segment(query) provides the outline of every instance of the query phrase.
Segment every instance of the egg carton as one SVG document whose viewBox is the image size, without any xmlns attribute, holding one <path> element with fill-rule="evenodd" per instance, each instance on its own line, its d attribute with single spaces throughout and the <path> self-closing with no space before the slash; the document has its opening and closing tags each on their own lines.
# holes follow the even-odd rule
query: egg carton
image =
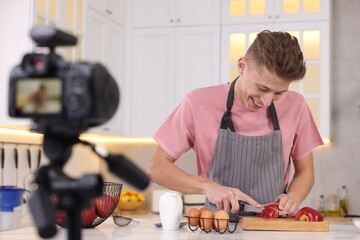
<svg viewBox="0 0 360 240">
<path fill-rule="evenodd" d="M 227 232 L 232 233 L 236 231 L 238 223 L 238 219 L 223 219 L 205 218 L 195 217 L 185 216 L 187 219 L 188 226 L 191 231 L 196 231 L 199 229 L 207 233 L 211 232 L 213 230 L 217 232 L 222 234 Z"/>
</svg>

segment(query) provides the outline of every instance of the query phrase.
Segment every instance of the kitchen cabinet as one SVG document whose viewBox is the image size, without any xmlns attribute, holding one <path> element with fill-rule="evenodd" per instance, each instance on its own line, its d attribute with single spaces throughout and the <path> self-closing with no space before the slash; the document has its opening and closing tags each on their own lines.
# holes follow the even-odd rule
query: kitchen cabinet
<svg viewBox="0 0 360 240">
<path fill-rule="evenodd" d="M 124 73 L 125 41 L 125 36 L 124 27 L 96 11 L 92 8 L 88 7 L 85 11 L 85 26 L 83 52 L 84 52 L 83 56 L 85 60 L 93 63 L 98 62 L 105 66 L 107 68 L 118 84 L 119 89 L 123 84 Z M 113 117 L 109 121 L 102 125 L 89 130 L 89 132 L 110 134 L 113 135 L 119 135 L 123 133 L 123 124 L 122 120 L 123 112 L 123 108 L 119 106 L 117 111 Z"/>
<path fill-rule="evenodd" d="M 16 0 L 12 1 L 0 0 L 0 11 L 1 23 L 0 32 L 0 50 L 1 54 L 0 63 L 0 78 L 2 82 L 1 95 L 0 116 L 0 125 L 13 126 L 26 126 L 30 124 L 29 119 L 17 119 L 8 117 L 8 90 L 9 75 L 11 68 L 20 63 L 24 54 L 32 51 L 35 46 L 32 41 L 29 35 L 30 29 L 35 25 L 47 25 L 59 28 L 68 32 L 76 36 L 79 43 L 76 47 L 68 48 L 57 47 L 57 53 L 69 61 L 73 60 L 77 60 L 81 58 L 81 51 L 80 51 L 82 31 L 82 0 L 53 1 L 51 0 L 36 1 L 32 0 Z"/>
<path fill-rule="evenodd" d="M 171 26 L 186 26 L 216 24 L 220 24 L 220 0 L 132 0 L 132 17 L 133 27 L 148 27 Z"/>
<path fill-rule="evenodd" d="M 88 6 L 95 11 L 106 17 L 106 18 L 119 24 L 123 25 L 125 24 L 125 20 L 126 4 L 125 0 L 88 0 Z"/>
<path fill-rule="evenodd" d="M 166 118 L 181 100 L 187 92 L 193 89 L 219 83 L 220 61 L 220 0 L 172 0 L 168 1 L 158 0 L 133 0 L 131 7 L 132 18 L 131 39 L 131 71 L 128 88 L 130 92 L 129 109 L 125 117 L 125 134 L 133 136 L 152 136 Z"/>
<path fill-rule="evenodd" d="M 254 40 L 258 32 L 266 29 L 274 31 L 287 31 L 298 38 L 300 44 L 303 51 L 307 66 L 307 72 L 303 80 L 294 82 L 290 85 L 290 89 L 303 94 L 312 112 L 315 121 L 323 138 L 330 138 L 330 99 L 329 92 L 330 78 L 329 74 L 330 70 L 330 32 L 330 26 L 329 19 L 323 16 L 329 16 L 329 3 L 320 2 L 324 8 L 312 19 L 308 14 L 305 22 L 305 12 L 298 13 L 299 21 L 292 21 L 296 18 L 294 13 L 291 18 L 286 17 L 287 21 L 285 19 L 270 21 L 266 18 L 254 18 L 254 22 L 252 25 L 245 22 L 234 24 L 222 24 L 221 71 L 221 76 L 223 76 L 225 81 L 232 81 L 238 74 L 236 67 L 237 62 L 240 57 L 245 55 L 247 49 Z M 234 16 L 234 20 L 227 20 L 227 22 L 232 23 L 240 21 L 239 16 Z M 247 1 L 223 1 L 235 5 L 235 2 L 250 3 Z M 306 1 L 292 1 L 302 3 L 301 7 L 306 3 L 311 4 Z M 255 1 L 253 2 L 272 3 L 269 1 Z"/>
<path fill-rule="evenodd" d="M 31 48 L 31 41 L 28 32 L 32 25 L 31 19 L 33 6 L 32 1 L 15 0 L 13 1 L 0 0 L 0 82 L 1 86 L 0 95 L 0 125 L 29 125 L 29 120 L 25 119 L 20 119 L 10 118 L 8 114 L 8 104 L 9 82 L 10 71 L 15 65 L 20 64 L 24 54 L 29 52 Z"/>
<path fill-rule="evenodd" d="M 137 29 L 133 30 L 131 93 L 131 109 L 127 126 L 128 134 L 135 136 L 152 136 L 166 118 L 179 102 L 186 92 L 199 87 L 217 84 L 219 83 L 219 50 L 220 46 L 219 37 L 219 26 L 206 26 L 202 27 L 151 28 Z"/>
<path fill-rule="evenodd" d="M 330 1 L 326 0 L 223 0 L 221 8 L 222 10 L 222 24 L 229 24 L 260 23 L 292 22 L 307 22 L 323 20 L 328 20 L 330 15 Z"/>
</svg>

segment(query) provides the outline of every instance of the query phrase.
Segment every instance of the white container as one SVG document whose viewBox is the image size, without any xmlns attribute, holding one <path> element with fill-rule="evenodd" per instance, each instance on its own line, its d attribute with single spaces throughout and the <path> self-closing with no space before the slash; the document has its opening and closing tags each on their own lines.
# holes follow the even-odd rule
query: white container
<svg viewBox="0 0 360 240">
<path fill-rule="evenodd" d="M 0 211 L 0 232 L 14 229 L 19 228 L 21 223 L 22 213 L 21 208 L 19 208 L 13 211 L 7 212 Z"/>
<path fill-rule="evenodd" d="M 162 225 L 163 230 L 178 230 L 183 209 L 183 204 L 182 199 L 179 193 L 173 192 L 167 192 L 163 194 L 162 194 L 159 201 L 159 212 Z"/>
<path fill-rule="evenodd" d="M 170 190 L 167 190 L 157 189 L 152 191 L 152 204 L 151 202 L 152 208 L 152 212 L 158 214 L 159 214 L 159 203 L 161 195 L 162 195 L 168 191 Z"/>
</svg>

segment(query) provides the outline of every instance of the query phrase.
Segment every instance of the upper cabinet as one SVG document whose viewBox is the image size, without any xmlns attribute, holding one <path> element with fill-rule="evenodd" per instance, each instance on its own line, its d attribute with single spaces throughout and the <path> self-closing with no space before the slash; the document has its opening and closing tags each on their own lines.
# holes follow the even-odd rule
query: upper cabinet
<svg viewBox="0 0 360 240">
<path fill-rule="evenodd" d="M 8 105 L 9 83 L 10 72 L 13 67 L 21 62 L 23 55 L 30 51 L 32 44 L 29 35 L 29 30 L 32 25 L 31 19 L 33 6 L 31 1 L 16 0 L 12 1 L 0 0 L 0 85 L 1 83 L 0 92 L 0 125 L 29 125 L 29 120 L 10 118 L 8 114 Z"/>
<path fill-rule="evenodd" d="M 125 23 L 125 0 L 88 0 L 88 6 L 99 13 L 104 16 L 108 19 L 122 25 L 126 24 Z"/>
<path fill-rule="evenodd" d="M 0 13 L 1 19 L 0 34 L 1 38 L 0 49 L 1 54 L 0 67 L 0 82 L 2 87 L 0 97 L 0 125 L 20 126 L 27 126 L 31 122 L 27 119 L 18 119 L 8 117 L 8 108 L 9 76 L 11 68 L 20 63 L 24 54 L 31 52 L 36 46 L 32 41 L 29 35 L 31 28 L 35 25 L 46 25 L 59 28 L 74 35 L 78 38 L 78 42 L 77 46 L 71 47 L 57 47 L 56 52 L 69 61 L 74 61 L 80 59 L 82 54 L 81 50 L 82 40 L 82 24 L 83 20 L 82 9 L 83 0 L 11 0 L 13 1 L 0 0 Z"/>
<path fill-rule="evenodd" d="M 198 88 L 219 83 L 220 47 L 220 0 L 131 0 L 132 6 L 131 50 L 130 54 L 131 64 L 128 88 L 129 92 L 129 109 L 126 113 L 125 134 L 133 136 L 152 136 L 159 127 L 188 91 Z"/>
<path fill-rule="evenodd" d="M 123 25 L 125 17 L 125 0 L 107 1 L 94 1 L 88 1 L 89 5 L 85 5 L 84 12 L 85 17 L 84 26 L 84 32 L 83 36 L 84 40 L 83 49 L 83 60 L 93 63 L 98 62 L 106 67 L 117 83 L 120 90 L 123 90 L 124 83 L 125 47 L 125 30 Z M 91 129 L 87 132 L 115 135 L 123 135 L 123 115 L 124 108 L 123 105 L 123 95 L 124 91 L 120 91 L 120 97 L 121 101 L 117 111 L 113 117 L 107 122 L 101 125 Z"/>
<path fill-rule="evenodd" d="M 267 29 L 273 31 L 287 31 L 298 39 L 306 61 L 307 71 L 305 76 L 302 80 L 292 82 L 289 88 L 302 94 L 307 102 L 322 137 L 326 139 L 330 137 L 330 60 L 330 25 L 329 18 L 330 10 L 329 1 L 317 0 L 287 0 L 277 1 L 255 0 L 250 1 L 246 0 L 222 0 L 223 8 L 223 17 L 221 49 L 221 75 L 224 81 L 232 81 L 238 74 L 237 67 L 237 62 L 240 57 L 245 55 L 247 49 L 255 39 L 258 32 Z"/>
<path fill-rule="evenodd" d="M 287 22 L 292 21 L 305 21 L 328 20 L 330 15 L 329 6 L 330 5 L 329 0 L 222 0 L 222 23 L 228 24 L 243 23 Z"/>
<path fill-rule="evenodd" d="M 200 25 L 219 24 L 220 20 L 220 0 L 131 0 L 132 4 L 132 23 L 134 27 L 148 27 L 171 26 L 179 25 L 183 26 L 190 25 Z"/>
</svg>

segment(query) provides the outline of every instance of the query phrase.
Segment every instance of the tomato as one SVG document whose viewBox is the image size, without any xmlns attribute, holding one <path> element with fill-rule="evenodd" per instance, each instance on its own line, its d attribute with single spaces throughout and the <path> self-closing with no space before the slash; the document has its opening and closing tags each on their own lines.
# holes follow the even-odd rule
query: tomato
<svg viewBox="0 0 360 240">
<path fill-rule="evenodd" d="M 314 222 L 323 221 L 323 217 L 321 213 L 318 211 L 309 207 L 303 207 L 303 208 L 299 210 L 295 216 L 295 220 L 302 221 Z"/>
<path fill-rule="evenodd" d="M 265 207 L 262 211 L 262 212 L 258 214 L 259 217 L 264 218 L 278 218 L 279 216 L 279 210 L 280 212 L 278 205 L 273 204 L 271 205 L 265 206 Z"/>
</svg>

